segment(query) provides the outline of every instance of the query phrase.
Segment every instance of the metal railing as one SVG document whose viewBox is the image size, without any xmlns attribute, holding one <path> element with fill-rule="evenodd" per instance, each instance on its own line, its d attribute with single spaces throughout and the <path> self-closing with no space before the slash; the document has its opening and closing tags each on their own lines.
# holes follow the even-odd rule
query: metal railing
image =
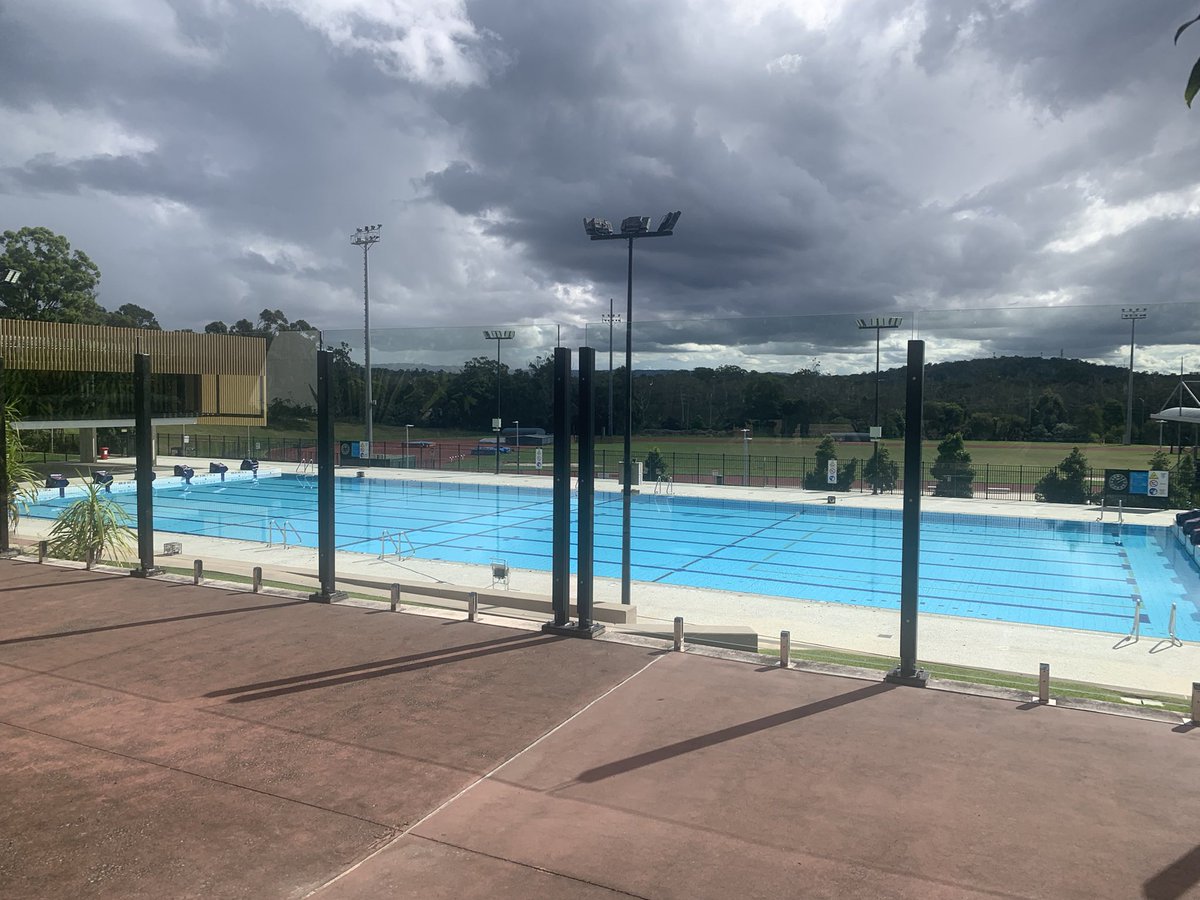
<svg viewBox="0 0 1200 900">
<path fill-rule="evenodd" d="M 398 559 L 410 558 L 416 555 L 415 548 L 406 531 L 401 530 L 395 531 L 382 531 L 379 538 L 380 548 L 378 559 L 384 559 L 391 555 Z M 406 544 L 409 551 L 406 558 L 403 550 Z M 392 552 L 388 553 L 390 547 Z"/>
<path fill-rule="evenodd" d="M 830 490 L 814 456 L 750 455 L 744 453 L 662 450 L 660 455 L 671 484 L 713 484 L 746 487 Z M 1036 499 L 1038 482 L 1059 467 L 984 463 L 973 465 L 969 473 L 934 476 L 934 461 L 924 461 L 920 476 L 925 494 L 941 496 L 965 496 L 984 499 L 1030 501 Z M 335 442 L 335 464 L 363 468 L 397 468 L 494 473 L 496 461 L 494 454 L 475 455 L 481 446 L 472 439 L 452 438 L 419 447 L 403 441 L 375 441 L 372 460 L 340 456 L 342 442 Z M 159 433 L 157 453 L 219 459 L 253 458 L 265 461 L 311 464 L 316 457 L 315 436 L 293 438 L 231 435 L 190 435 L 190 442 L 182 445 L 179 434 Z M 549 458 L 539 470 L 532 460 L 538 448 L 522 445 L 501 456 L 501 472 L 516 472 L 519 456 L 521 475 L 552 475 Z M 867 451 L 840 447 L 842 469 L 852 459 L 858 459 L 855 479 L 846 486 L 851 492 L 870 493 L 873 485 L 863 472 Z M 621 450 L 601 447 L 596 450 L 596 479 L 616 479 L 620 470 Z M 1084 493 L 1099 497 L 1103 485 L 1104 469 L 1089 467 L 1084 478 Z M 896 460 L 899 475 L 891 492 L 902 492 L 906 473 L 901 460 Z"/>
<path fill-rule="evenodd" d="M 275 546 L 275 538 L 277 533 L 283 549 L 288 549 L 291 545 L 289 541 L 289 533 L 294 539 L 294 543 L 298 545 L 302 544 L 301 536 L 290 520 L 271 519 L 268 523 L 268 546 Z"/>
</svg>

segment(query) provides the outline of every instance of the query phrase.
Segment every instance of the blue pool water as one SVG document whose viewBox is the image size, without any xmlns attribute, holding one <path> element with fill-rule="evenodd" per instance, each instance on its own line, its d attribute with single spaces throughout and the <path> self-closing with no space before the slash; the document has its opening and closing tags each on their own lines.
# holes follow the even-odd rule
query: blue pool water
<svg viewBox="0 0 1200 900">
<path fill-rule="evenodd" d="M 924 512 L 922 519 L 920 606 L 925 612 L 1127 634 L 1136 598 L 1143 601 L 1142 634 L 1165 637 L 1171 604 L 1178 603 L 1177 632 L 1183 640 L 1200 640 L 1200 571 L 1169 529 L 1126 524 L 1118 544 L 1114 525 Z M 899 608 L 901 527 L 899 512 L 828 506 L 642 495 L 634 498 L 632 578 L 639 581 L 885 608 Z M 550 570 L 552 495 L 548 488 L 453 484 L 398 480 L 339 478 L 336 483 L 337 548 L 378 555 L 381 532 L 403 530 L 420 558 L 480 564 L 499 557 L 515 568 Z M 311 480 L 287 476 L 244 482 L 158 489 L 155 496 L 155 528 L 161 530 L 266 543 L 272 520 L 290 522 L 306 547 L 317 545 L 316 494 Z M 621 496 L 597 495 L 595 573 L 600 577 L 620 578 Z M 50 498 L 31 509 L 30 516 L 54 517 L 72 498 Z M 112 495 L 134 517 L 135 495 Z"/>
</svg>

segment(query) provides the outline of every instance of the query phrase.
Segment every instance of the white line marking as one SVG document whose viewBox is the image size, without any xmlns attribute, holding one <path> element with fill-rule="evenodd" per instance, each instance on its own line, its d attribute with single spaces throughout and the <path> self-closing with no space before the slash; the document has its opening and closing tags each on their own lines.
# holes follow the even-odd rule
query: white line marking
<svg viewBox="0 0 1200 900">
<path fill-rule="evenodd" d="M 664 652 L 656 656 L 641 668 L 612 687 L 525 747 L 467 786 L 421 818 L 407 827 L 393 838 L 341 873 L 304 895 L 305 898 L 311 897 L 335 883 L 392 846 L 422 824 L 440 812 L 484 781 L 489 779 L 509 764 L 519 758 L 583 714 L 596 704 L 641 674 L 660 659 L 668 655 Z"/>
</svg>

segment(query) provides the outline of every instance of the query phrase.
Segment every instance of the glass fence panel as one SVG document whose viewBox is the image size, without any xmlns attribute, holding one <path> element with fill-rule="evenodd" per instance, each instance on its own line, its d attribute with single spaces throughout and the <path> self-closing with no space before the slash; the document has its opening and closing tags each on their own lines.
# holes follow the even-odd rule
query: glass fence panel
<svg viewBox="0 0 1200 900">
<path fill-rule="evenodd" d="M 1186 647 L 1200 639 L 1200 578 L 1194 529 L 1174 517 L 1196 505 L 1198 303 L 1137 307 L 1060 307 L 789 317 L 618 322 L 372 330 L 368 355 L 362 329 L 278 335 L 265 356 L 265 382 L 237 381 L 173 388 L 181 405 L 157 407 L 156 532 L 248 571 L 266 548 L 291 573 L 316 573 L 316 359 L 321 346 L 332 351 L 338 586 L 381 601 L 398 582 L 406 603 L 461 607 L 474 590 L 484 612 L 549 619 L 554 347 L 595 349 L 595 617 L 609 627 L 670 637 L 680 616 L 689 640 L 776 652 L 786 630 L 795 658 L 890 669 L 899 654 L 904 491 L 921 497 L 918 659 L 934 674 L 1035 689 L 1039 662 L 1050 662 L 1056 678 L 1119 686 L 1126 695 L 1171 704 L 1191 686 Z M 62 428 L 26 436 L 27 455 L 79 454 L 92 435 Z M 913 338 L 925 341 L 922 422 L 906 421 L 907 352 Z M 116 422 L 97 438 L 129 478 L 134 434 Z M 627 427 L 635 464 L 628 549 L 624 539 L 622 470 Z M 921 427 L 922 464 L 905 465 L 905 436 Z M 622 606 L 622 558 L 630 553 L 633 603 Z M 196 478 L 178 486 L 174 466 L 192 467 Z M 578 445 L 572 438 L 572 488 L 578 489 Z M 229 466 L 225 482 L 208 478 L 212 463 Z"/>
<path fill-rule="evenodd" d="M 1147 304 L 1125 307 L 1068 307 L 920 312 L 913 329 L 927 344 L 924 489 L 922 564 L 923 643 L 931 659 L 1035 675 L 1041 662 L 1049 663 L 1056 684 L 1071 680 L 1119 687 L 1124 690 L 1090 689 L 1094 696 L 1142 698 L 1146 704 L 1177 703 L 1192 682 L 1187 655 L 1177 643 L 1200 640 L 1200 574 L 1191 537 L 1175 524 L 1175 513 L 1196 506 L 1195 447 L 1200 410 L 1193 393 L 1200 322 L 1200 304 Z M 950 592 L 941 587 L 971 567 L 971 588 Z"/>
<path fill-rule="evenodd" d="M 90 549 L 94 560 L 192 574 L 194 559 L 202 559 L 208 573 L 220 572 L 249 580 L 253 566 L 246 548 L 315 546 L 315 529 L 308 542 L 277 486 L 302 477 L 316 451 L 312 416 L 271 416 L 273 427 L 268 429 L 268 386 L 306 398 L 312 413 L 317 334 L 292 333 L 271 341 L 271 383 L 267 376 L 268 341 L 237 336 L 144 332 L 129 336 L 133 329 L 103 330 L 70 360 L 79 365 L 96 364 L 98 372 L 66 372 L 16 369 L 6 372 L 6 386 L 20 417 L 21 451 L 32 487 L 19 533 L 26 542 L 47 541 L 49 555 L 85 560 Z M 144 461 L 139 459 L 134 348 L 143 350 L 149 360 L 150 429 Z M 152 553 L 147 561 L 139 548 L 139 498 L 136 474 L 142 462 L 155 473 L 149 500 Z M 73 394 L 68 399 L 35 391 L 52 383 Z M 299 494 L 298 506 L 310 509 L 315 520 L 315 496 Z M 290 343 L 300 352 L 280 353 Z M 17 345 L 14 358 L 24 359 Z"/>
</svg>

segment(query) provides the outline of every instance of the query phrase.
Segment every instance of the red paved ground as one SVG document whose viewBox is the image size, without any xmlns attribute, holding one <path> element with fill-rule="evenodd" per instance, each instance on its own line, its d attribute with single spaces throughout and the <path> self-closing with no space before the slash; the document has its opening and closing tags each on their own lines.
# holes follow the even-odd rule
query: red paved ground
<svg viewBox="0 0 1200 900">
<path fill-rule="evenodd" d="M 6 562 L 0 564 L 0 753 L 0 896 L 293 897 L 319 887 L 317 898 L 778 898 L 1200 898 L 1200 787 L 1196 786 L 1200 732 L 1149 722 L 787 671 L 606 643 L 550 639 L 535 633 L 302 603 Z"/>
</svg>

